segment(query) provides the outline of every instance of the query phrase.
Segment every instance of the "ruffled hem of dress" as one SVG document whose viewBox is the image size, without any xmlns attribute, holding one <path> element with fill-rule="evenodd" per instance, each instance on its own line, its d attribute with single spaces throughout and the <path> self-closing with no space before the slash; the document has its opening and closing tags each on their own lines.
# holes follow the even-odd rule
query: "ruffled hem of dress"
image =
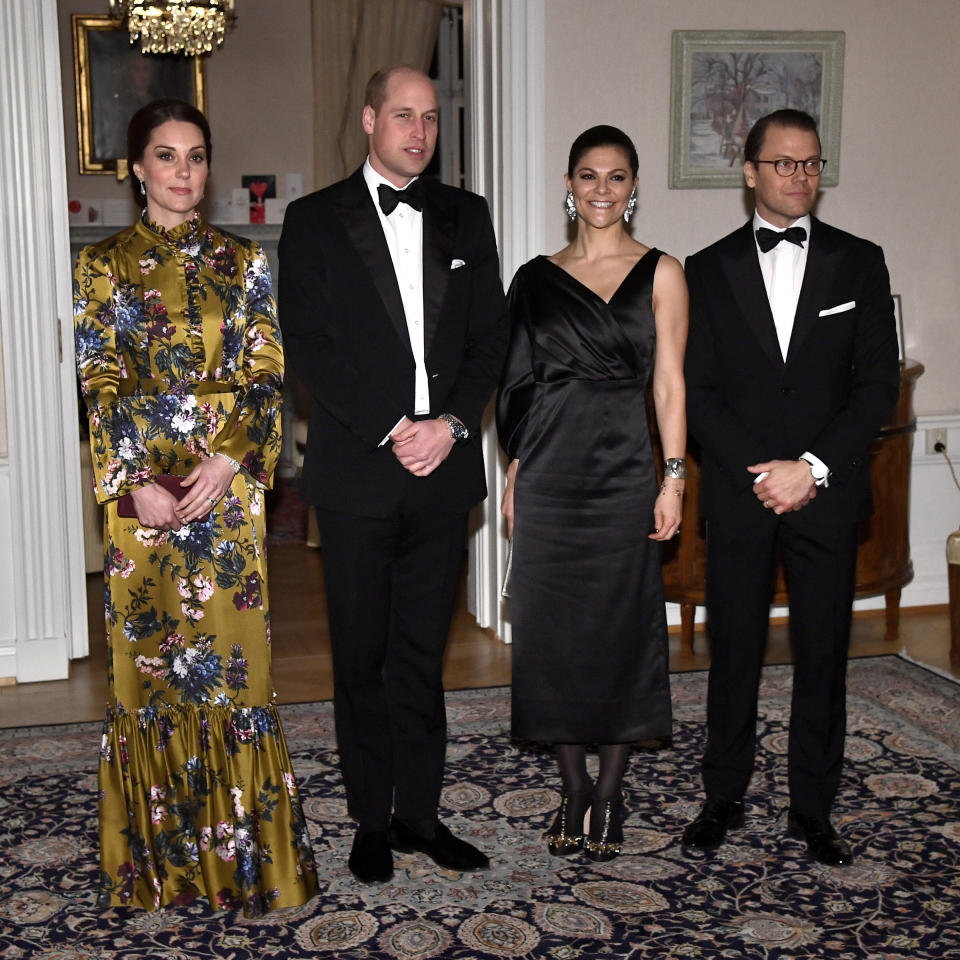
<svg viewBox="0 0 960 960">
<path fill-rule="evenodd" d="M 318 886 L 311 842 L 276 707 L 183 706 L 126 711 L 111 708 L 104 723 L 100 762 L 100 841 L 101 863 L 98 905 L 138 907 L 153 910 L 206 898 L 212 910 L 241 909 L 250 918 L 275 909 L 303 904 L 317 892 Z"/>
</svg>

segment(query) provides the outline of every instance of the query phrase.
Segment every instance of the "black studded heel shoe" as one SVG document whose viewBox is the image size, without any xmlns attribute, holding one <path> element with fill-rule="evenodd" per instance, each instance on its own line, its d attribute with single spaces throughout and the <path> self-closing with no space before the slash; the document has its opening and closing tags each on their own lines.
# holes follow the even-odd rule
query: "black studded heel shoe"
<svg viewBox="0 0 960 960">
<path fill-rule="evenodd" d="M 589 793 L 584 794 L 568 793 L 564 791 L 562 795 L 561 804 L 553 823 L 544 835 L 547 843 L 549 853 L 554 856 L 568 856 L 582 849 L 584 844 L 584 835 L 583 826 L 586 813 L 590 806 L 591 797 Z"/>
<path fill-rule="evenodd" d="M 610 861 L 620 854 L 622 846 L 623 801 L 621 795 L 611 799 L 593 798 L 592 803 L 591 821 L 589 834 L 583 845 L 584 851 L 589 859 L 599 862 Z"/>
</svg>

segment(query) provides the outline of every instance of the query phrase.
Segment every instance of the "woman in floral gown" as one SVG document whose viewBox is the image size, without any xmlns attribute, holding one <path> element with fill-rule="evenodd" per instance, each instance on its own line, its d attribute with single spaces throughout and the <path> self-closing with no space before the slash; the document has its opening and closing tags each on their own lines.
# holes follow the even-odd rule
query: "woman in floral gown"
<svg viewBox="0 0 960 960">
<path fill-rule="evenodd" d="M 133 905 L 154 909 L 204 896 L 215 909 L 242 907 L 247 916 L 306 902 L 318 889 L 311 846 L 278 715 L 272 685 L 266 569 L 264 499 L 281 446 L 280 411 L 283 359 L 267 262 L 259 246 L 207 225 L 197 211 L 209 170 L 210 134 L 205 117 L 188 103 L 167 100 L 146 105 L 130 121 L 127 149 L 144 215 L 132 227 L 81 251 L 74 278 L 77 365 L 88 410 L 96 493 L 105 510 L 105 596 L 109 693 L 100 757 L 100 905 Z M 183 477 L 176 496 L 155 481 L 161 473 Z"/>
</svg>

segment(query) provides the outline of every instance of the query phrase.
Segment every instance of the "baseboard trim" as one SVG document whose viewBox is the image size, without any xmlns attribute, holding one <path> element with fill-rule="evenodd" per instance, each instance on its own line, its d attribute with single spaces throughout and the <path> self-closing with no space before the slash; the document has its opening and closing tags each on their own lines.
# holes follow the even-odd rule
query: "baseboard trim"
<svg viewBox="0 0 960 960">
<path fill-rule="evenodd" d="M 950 611 L 949 604 L 937 602 L 929 604 L 916 604 L 908 607 L 900 606 L 900 618 L 921 615 L 948 615 Z M 853 610 L 853 618 L 857 620 L 877 619 L 885 617 L 885 607 L 883 605 Z M 770 626 L 780 626 L 788 624 L 789 620 L 788 614 L 782 613 L 771 614 L 769 621 Z M 705 608 L 697 606 L 698 618 L 695 625 L 700 627 L 706 624 Z M 669 635 L 678 635 L 681 631 L 680 624 L 669 623 L 668 630 Z M 866 599 L 879 599 L 882 605 L 883 597 Z"/>
</svg>

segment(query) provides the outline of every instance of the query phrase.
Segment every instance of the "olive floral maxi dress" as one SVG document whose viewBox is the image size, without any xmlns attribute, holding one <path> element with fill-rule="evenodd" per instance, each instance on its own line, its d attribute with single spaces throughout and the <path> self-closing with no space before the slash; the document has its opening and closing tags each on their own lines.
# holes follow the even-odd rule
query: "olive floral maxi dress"
<svg viewBox="0 0 960 960">
<path fill-rule="evenodd" d="M 97 499 L 105 506 L 105 599 L 109 694 L 100 755 L 100 905 L 134 905 L 152 909 L 205 896 L 213 908 L 242 907 L 247 916 L 305 902 L 318 889 L 311 846 L 279 719 L 271 679 L 270 628 L 266 578 L 264 498 L 281 447 L 280 411 L 283 358 L 267 261 L 259 246 L 210 227 L 197 216 L 170 231 L 144 221 L 80 253 L 74 280 L 77 363 L 88 412 Z M 204 522 L 195 521 L 174 532 L 158 531 L 118 516 L 117 499 L 160 473 L 187 474 L 201 460 L 219 450 L 243 464 L 227 492 Z"/>
</svg>

